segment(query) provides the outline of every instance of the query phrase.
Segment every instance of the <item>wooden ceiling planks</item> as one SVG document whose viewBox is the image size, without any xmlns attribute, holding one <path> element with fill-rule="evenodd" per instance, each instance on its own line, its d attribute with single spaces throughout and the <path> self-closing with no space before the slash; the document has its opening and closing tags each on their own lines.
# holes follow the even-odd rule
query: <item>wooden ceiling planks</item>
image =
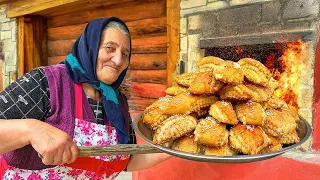
<svg viewBox="0 0 320 180">
<path fill-rule="evenodd" d="M 109 17 L 113 16 L 117 17 L 121 17 L 122 20 L 126 22 L 139 20 L 144 19 L 162 17 L 166 16 L 166 1 L 155 1 L 157 2 L 144 3 L 138 4 L 134 6 L 128 7 L 125 8 L 130 10 L 130 13 L 124 10 L 124 7 L 110 8 L 112 9 L 107 10 L 104 8 L 95 9 L 82 12 L 77 12 L 58 16 L 52 17 L 48 17 L 48 28 L 71 25 L 86 23 L 93 19 L 100 17 Z"/>
<path fill-rule="evenodd" d="M 83 11 L 100 7 L 103 7 L 117 4 L 126 3 L 134 0 L 107 0 L 109 1 L 103 0 L 58 0 L 60 1 L 54 0 L 14 0 L 12 1 L 3 1 L 3 4 L 8 4 L 8 17 L 12 18 L 27 15 L 36 15 L 48 17 L 75 12 Z"/>
</svg>

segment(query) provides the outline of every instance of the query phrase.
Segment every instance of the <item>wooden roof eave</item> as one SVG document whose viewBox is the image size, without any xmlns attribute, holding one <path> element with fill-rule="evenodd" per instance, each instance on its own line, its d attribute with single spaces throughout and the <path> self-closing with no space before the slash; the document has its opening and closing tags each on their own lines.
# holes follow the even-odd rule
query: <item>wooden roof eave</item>
<svg viewBox="0 0 320 180">
<path fill-rule="evenodd" d="M 61 1 L 51 0 L 0 0 L 0 5 L 3 4 L 7 4 L 8 6 L 7 11 L 9 19 L 10 18 L 14 18 L 30 14 L 34 14 L 34 13 L 47 10 L 72 3 L 79 2 L 82 0 L 65 0 Z"/>
</svg>

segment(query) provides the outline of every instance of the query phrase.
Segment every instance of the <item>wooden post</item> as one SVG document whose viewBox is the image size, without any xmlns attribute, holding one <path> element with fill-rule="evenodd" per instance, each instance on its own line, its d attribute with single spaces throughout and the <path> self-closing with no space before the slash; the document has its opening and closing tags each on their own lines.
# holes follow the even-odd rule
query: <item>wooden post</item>
<svg viewBox="0 0 320 180">
<path fill-rule="evenodd" d="M 4 57 L 3 53 L 0 53 L 0 92 L 4 91 L 3 90 L 3 80 L 2 73 L 2 69 L 3 63 L 2 65 L 4 58 L 2 57 Z"/>
<path fill-rule="evenodd" d="M 38 67 L 42 65 L 47 65 L 47 32 L 46 19 L 42 17 L 36 16 L 31 16 L 27 17 L 20 17 L 18 20 L 18 34 L 19 32 L 18 39 L 18 77 L 22 76 L 24 73 L 28 72 L 34 68 Z"/>
<path fill-rule="evenodd" d="M 179 59 L 180 29 L 180 1 L 174 0 L 167 0 L 167 41 L 168 45 L 167 54 L 168 55 L 167 70 L 168 75 L 167 82 L 169 88 L 172 84 L 172 75 L 175 70 L 177 63 L 178 65 Z"/>
</svg>

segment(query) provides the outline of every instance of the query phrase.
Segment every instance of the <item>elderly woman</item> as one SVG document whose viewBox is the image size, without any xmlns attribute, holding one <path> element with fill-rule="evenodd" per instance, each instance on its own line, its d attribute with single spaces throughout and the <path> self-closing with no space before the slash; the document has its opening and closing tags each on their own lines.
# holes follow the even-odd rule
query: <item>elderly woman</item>
<svg viewBox="0 0 320 180">
<path fill-rule="evenodd" d="M 168 154 L 154 154 L 126 155 L 87 157 L 78 157 L 78 146 L 105 146 L 119 144 L 135 143 L 134 135 L 130 125 L 131 121 L 125 96 L 118 91 L 119 87 L 123 80 L 129 65 L 131 50 L 131 40 L 128 28 L 120 19 L 113 17 L 94 20 L 88 23 L 84 31 L 73 46 L 72 51 L 67 57 L 63 64 L 37 68 L 26 74 L 8 87 L 0 95 L 0 156 L 0 179 L 83 179 L 114 179 L 125 167 L 128 171 L 141 170 L 151 167 L 169 158 Z"/>
</svg>

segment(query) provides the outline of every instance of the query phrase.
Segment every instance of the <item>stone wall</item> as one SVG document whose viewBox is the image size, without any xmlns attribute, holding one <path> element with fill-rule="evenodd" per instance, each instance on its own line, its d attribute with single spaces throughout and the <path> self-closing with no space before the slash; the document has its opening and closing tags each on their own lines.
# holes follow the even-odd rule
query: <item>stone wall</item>
<svg viewBox="0 0 320 180">
<path fill-rule="evenodd" d="M 0 81 L 2 81 L 2 87 L 3 89 L 8 86 L 11 82 L 15 81 L 17 76 L 17 33 L 18 30 L 17 25 L 17 21 L 14 17 L 14 19 L 7 18 L 7 10 L 5 5 L 1 5 L 3 6 L 0 6 L 0 38 L 1 44 L 0 54 L 1 52 L 3 58 L 1 62 L 0 63 L 2 63 L 2 72 L 0 76 L 2 76 L 2 80 L 1 78 Z"/>
<path fill-rule="evenodd" d="M 180 0 L 181 7 L 180 32 L 180 60 L 184 61 L 186 65 L 185 72 L 195 71 L 197 62 L 204 56 L 204 50 L 200 49 L 200 39 L 204 38 L 229 37 L 242 35 L 263 34 L 301 30 L 312 30 L 316 36 L 312 40 L 307 42 L 308 50 L 306 53 L 308 58 L 303 60 L 305 62 L 302 68 L 301 86 L 298 96 L 299 114 L 303 116 L 310 124 L 313 124 L 313 110 L 312 106 L 314 87 L 313 81 L 314 73 L 309 69 L 314 69 L 315 57 L 315 51 L 319 21 L 319 0 L 297 0 L 293 1 L 289 0 L 228 0 L 224 1 L 218 0 Z M 308 142 L 303 145 L 301 151 L 311 151 L 312 137 Z"/>
</svg>

